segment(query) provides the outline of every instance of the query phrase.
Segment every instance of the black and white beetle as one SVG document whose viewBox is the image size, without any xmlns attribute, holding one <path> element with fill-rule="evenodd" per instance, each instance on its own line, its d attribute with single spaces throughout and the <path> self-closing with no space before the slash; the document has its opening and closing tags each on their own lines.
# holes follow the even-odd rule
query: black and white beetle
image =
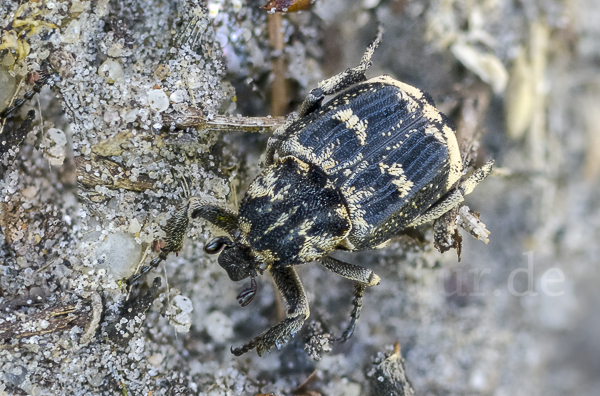
<svg viewBox="0 0 600 396">
<path fill-rule="evenodd" d="M 464 169 L 454 131 L 428 94 L 388 76 L 381 76 L 366 80 L 365 72 L 371 65 L 370 59 L 381 38 L 381 33 L 367 49 L 359 65 L 321 82 L 305 99 L 297 119 L 289 121 L 277 129 L 269 141 L 264 169 L 251 184 L 237 213 L 215 203 L 196 197 L 190 198 L 173 213 L 165 228 L 165 245 L 150 266 L 157 266 L 170 252 L 179 252 L 190 219 L 202 218 L 227 232 L 228 236 L 217 237 L 205 245 L 208 254 L 220 254 L 218 261 L 234 282 L 251 277 L 251 287 L 237 296 L 241 306 L 247 305 L 256 293 L 255 275 L 269 271 L 287 306 L 287 318 L 244 345 L 230 351 L 238 356 L 256 348 L 258 353 L 283 344 L 300 329 L 309 315 L 308 301 L 294 266 L 315 260 L 332 272 L 356 282 L 354 305 L 350 323 L 341 339 L 347 339 L 352 333 L 360 312 L 362 296 L 366 287 L 379 284 L 380 278 L 369 269 L 343 262 L 328 256 L 333 250 L 361 251 L 380 247 L 404 229 L 434 220 L 459 204 L 492 170 L 493 160 L 462 181 Z M 322 106 L 323 96 L 339 94 Z"/>
</svg>

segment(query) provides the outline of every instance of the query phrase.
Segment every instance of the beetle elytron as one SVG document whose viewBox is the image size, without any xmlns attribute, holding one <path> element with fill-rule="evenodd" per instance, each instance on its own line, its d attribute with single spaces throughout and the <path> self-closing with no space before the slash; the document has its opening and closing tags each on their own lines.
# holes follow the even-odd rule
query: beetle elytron
<svg viewBox="0 0 600 396">
<path fill-rule="evenodd" d="M 211 254 L 220 253 L 218 261 L 234 282 L 251 277 L 251 287 L 237 296 L 241 305 L 246 306 L 256 294 L 255 275 L 270 272 L 287 306 L 287 318 L 244 345 L 231 350 L 237 356 L 256 348 L 258 353 L 283 344 L 300 329 L 309 315 L 308 301 L 294 266 L 315 260 L 332 272 L 356 282 L 354 305 L 350 324 L 342 337 L 346 339 L 351 335 L 359 315 L 363 292 L 367 286 L 377 285 L 381 279 L 369 269 L 343 262 L 328 256 L 335 249 L 357 251 L 378 248 L 406 228 L 432 221 L 456 206 L 491 172 L 493 161 L 489 162 L 466 179 L 462 178 L 464 169 L 454 131 L 426 93 L 385 75 L 366 80 L 365 72 L 371 65 L 371 57 L 381 38 L 380 33 L 366 51 L 359 65 L 321 82 L 306 98 L 297 118 L 279 127 L 269 141 L 264 169 L 251 184 L 237 213 L 212 202 L 196 197 L 190 198 L 173 213 L 165 228 L 165 245 L 150 265 L 157 266 L 170 252 L 179 252 L 190 219 L 202 218 L 227 232 L 228 236 L 218 237 L 206 244 L 205 251 Z M 335 95 L 334 99 L 321 106 L 324 95 Z"/>
</svg>

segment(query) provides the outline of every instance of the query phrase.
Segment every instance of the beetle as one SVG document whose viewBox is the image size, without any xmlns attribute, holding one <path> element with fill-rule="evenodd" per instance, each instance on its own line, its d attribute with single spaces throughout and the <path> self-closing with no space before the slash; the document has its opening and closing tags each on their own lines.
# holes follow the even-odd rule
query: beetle
<svg viewBox="0 0 600 396">
<path fill-rule="evenodd" d="M 340 339 L 345 340 L 351 336 L 360 313 L 365 288 L 379 284 L 380 278 L 372 270 L 327 256 L 334 250 L 359 251 L 379 248 L 405 229 L 434 220 L 458 205 L 492 171 L 492 160 L 466 178 L 455 133 L 446 117 L 436 109 L 430 96 L 418 89 L 384 75 L 367 80 L 364 73 L 371 65 L 371 57 L 381 38 L 381 31 L 365 52 L 360 64 L 321 82 L 307 96 L 296 119 L 290 119 L 276 130 L 268 142 L 264 169 L 250 185 L 237 212 L 207 199 L 192 196 L 176 209 L 165 226 L 165 244 L 151 266 L 156 266 L 172 252 L 180 251 L 190 219 L 202 218 L 228 233 L 205 244 L 205 252 L 219 255 L 218 262 L 233 282 L 250 278 L 251 286 L 237 297 L 243 307 L 254 298 L 257 289 L 255 277 L 266 271 L 271 275 L 287 307 L 287 318 L 242 346 L 231 350 L 237 357 L 255 348 L 258 354 L 275 346 L 279 348 L 299 331 L 309 315 L 309 303 L 294 266 L 316 261 L 332 272 L 354 281 L 356 285 L 350 323 Z M 326 95 L 337 95 L 327 103 L 321 104 Z"/>
</svg>

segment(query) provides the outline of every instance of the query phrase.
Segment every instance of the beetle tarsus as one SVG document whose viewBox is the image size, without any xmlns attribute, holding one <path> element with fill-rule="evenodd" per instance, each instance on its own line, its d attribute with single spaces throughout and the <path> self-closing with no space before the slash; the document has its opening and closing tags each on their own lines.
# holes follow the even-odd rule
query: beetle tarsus
<svg viewBox="0 0 600 396">
<path fill-rule="evenodd" d="M 256 349 L 258 355 L 261 356 L 264 351 L 268 351 L 274 346 L 279 349 L 293 337 L 300 330 L 304 323 L 306 318 L 302 314 L 301 316 L 289 317 L 256 337 L 251 341 L 238 348 L 230 348 L 231 353 L 236 356 L 240 356 L 254 349 Z"/>
<path fill-rule="evenodd" d="M 356 324 L 359 318 L 362 307 L 362 298 L 367 285 L 363 283 L 356 283 L 355 286 L 354 296 L 353 303 L 353 310 L 351 314 L 351 319 L 347 327 L 343 333 L 341 337 L 333 340 L 333 342 L 344 342 L 348 340 L 353 334 Z"/>
<path fill-rule="evenodd" d="M 168 257 L 168 252 L 164 251 L 159 252 L 159 256 L 151 261 L 149 266 L 142 266 L 139 272 L 135 274 L 128 278 L 126 282 L 128 286 L 132 286 L 143 278 L 148 273 L 153 269 L 158 267 L 158 265 Z"/>
<path fill-rule="evenodd" d="M 237 348 L 230 347 L 230 351 L 233 355 L 238 356 L 240 356 L 256 348 L 256 345 L 254 341 L 245 344 L 241 347 Z M 259 354 L 260 357 L 260 351 L 258 354 Z"/>
<path fill-rule="evenodd" d="M 40 70 L 40 79 L 34 83 L 33 88 L 29 91 L 25 93 L 23 98 L 15 100 L 14 104 L 0 112 L 0 120 L 7 118 L 13 114 L 17 110 L 21 107 L 28 101 L 32 99 L 36 94 L 40 93 L 42 89 L 45 85 L 49 83 L 51 74 L 48 70 Z"/>
<path fill-rule="evenodd" d="M 358 66 L 348 69 L 334 76 L 320 82 L 317 88 L 312 89 L 305 99 L 301 107 L 299 114 L 300 118 L 306 116 L 319 108 L 322 101 L 326 95 L 332 95 L 338 93 L 355 84 L 365 81 L 366 79 L 365 73 L 372 64 L 371 57 L 381 41 L 382 37 L 382 30 L 380 29 L 376 37 L 366 50 Z"/>
</svg>

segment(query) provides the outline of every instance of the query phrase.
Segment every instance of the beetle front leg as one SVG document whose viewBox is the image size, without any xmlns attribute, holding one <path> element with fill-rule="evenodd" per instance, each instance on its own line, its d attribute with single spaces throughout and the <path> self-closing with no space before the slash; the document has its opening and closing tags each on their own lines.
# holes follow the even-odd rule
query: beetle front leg
<svg viewBox="0 0 600 396">
<path fill-rule="evenodd" d="M 269 271 L 287 307 L 287 318 L 269 329 L 239 348 L 231 348 L 231 351 L 234 355 L 239 356 L 256 348 L 258 355 L 274 346 L 278 349 L 299 331 L 310 313 L 309 310 L 308 301 L 301 282 L 295 270 L 291 267 L 285 267 L 281 268 L 271 268 Z"/>
<path fill-rule="evenodd" d="M 381 41 L 383 32 L 383 29 L 380 28 L 375 39 L 367 48 L 358 66 L 346 70 L 334 76 L 320 82 L 317 88 L 311 90 L 305 99 L 300 109 L 299 116 L 301 118 L 311 113 L 319 108 L 323 99 L 327 95 L 332 95 L 342 91 L 355 84 L 366 80 L 365 73 L 368 68 L 372 65 L 371 58 L 375 50 Z"/>
<path fill-rule="evenodd" d="M 166 235 L 164 239 L 165 245 L 162 247 L 158 257 L 152 260 L 149 266 L 142 266 L 139 273 L 132 276 L 127 280 L 127 284 L 131 285 L 135 283 L 139 280 L 152 269 L 157 267 L 162 261 L 166 260 L 170 253 L 177 253 L 181 250 L 184 238 L 190 219 L 201 218 L 211 223 L 215 226 L 231 234 L 237 227 L 237 214 L 234 212 L 211 201 L 197 197 L 192 197 L 177 207 L 164 228 Z"/>
</svg>

